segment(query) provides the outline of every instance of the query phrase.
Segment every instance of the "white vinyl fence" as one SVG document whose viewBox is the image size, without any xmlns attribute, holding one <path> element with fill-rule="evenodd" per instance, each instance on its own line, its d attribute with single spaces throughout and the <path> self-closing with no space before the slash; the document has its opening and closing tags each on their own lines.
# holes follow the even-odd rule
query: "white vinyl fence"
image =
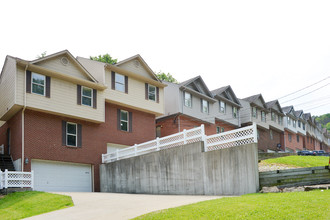
<svg viewBox="0 0 330 220">
<path fill-rule="evenodd" d="M 8 171 L 6 168 L 5 172 L 2 172 L 0 169 L 0 189 L 7 188 L 33 188 L 34 184 L 34 176 L 33 171 L 31 172 L 24 172 Z"/>
<path fill-rule="evenodd" d="M 145 154 L 157 151 L 171 148 L 191 143 L 202 141 L 204 142 L 204 152 L 215 150 L 252 143 L 257 143 L 257 133 L 256 124 L 246 127 L 222 133 L 209 136 L 205 136 L 205 129 L 203 124 L 199 127 L 191 129 L 161 138 L 157 138 L 154 140 L 139 144 L 126 148 L 122 149 L 118 149 L 114 152 L 106 154 L 102 154 L 102 163 L 109 163 L 118 160 L 128 158 Z"/>
<path fill-rule="evenodd" d="M 4 154 L 4 145 L 2 145 L 4 144 L 0 145 L 0 154 Z"/>
</svg>

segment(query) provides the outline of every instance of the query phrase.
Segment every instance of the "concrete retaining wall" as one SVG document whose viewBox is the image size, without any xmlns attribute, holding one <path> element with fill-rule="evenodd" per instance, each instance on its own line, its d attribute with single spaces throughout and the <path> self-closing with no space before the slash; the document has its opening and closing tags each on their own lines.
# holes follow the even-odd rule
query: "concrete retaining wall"
<svg viewBox="0 0 330 220">
<path fill-rule="evenodd" d="M 207 152 L 203 152 L 204 147 L 202 142 L 195 143 L 156 152 L 140 156 L 100 165 L 100 172 L 101 192 L 132 193 L 161 194 L 209 195 L 238 195 L 257 192 L 259 188 L 258 157 L 257 144 L 252 144 L 220 150 Z"/>
</svg>

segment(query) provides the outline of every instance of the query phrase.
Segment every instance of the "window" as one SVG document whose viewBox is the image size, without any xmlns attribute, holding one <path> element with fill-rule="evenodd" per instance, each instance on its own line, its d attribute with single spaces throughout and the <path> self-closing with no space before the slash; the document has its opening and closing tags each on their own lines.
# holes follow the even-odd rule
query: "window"
<svg viewBox="0 0 330 220">
<path fill-rule="evenodd" d="M 83 104 L 81 105 L 92 106 L 92 104 L 93 90 L 90 88 L 89 88 L 82 86 L 82 91 L 81 100 L 82 98 L 81 102 Z"/>
<path fill-rule="evenodd" d="M 190 93 L 186 92 L 184 92 L 184 102 L 185 106 L 190 107 L 192 107 L 192 95 Z"/>
<path fill-rule="evenodd" d="M 226 113 L 226 103 L 222 101 L 219 101 L 219 109 L 221 113 Z"/>
<path fill-rule="evenodd" d="M 233 118 L 237 118 L 238 116 L 238 112 L 237 107 L 232 106 L 234 107 L 232 107 Z"/>
<path fill-rule="evenodd" d="M 293 127 L 297 128 L 296 127 L 296 120 L 293 120 Z"/>
<path fill-rule="evenodd" d="M 278 116 L 278 124 L 281 125 L 282 125 L 282 117 L 280 116 Z"/>
<path fill-rule="evenodd" d="M 219 134 L 220 132 L 220 127 L 218 125 L 216 128 L 216 133 Z"/>
<path fill-rule="evenodd" d="M 261 121 L 266 122 L 266 115 L 264 111 L 261 111 Z"/>
<path fill-rule="evenodd" d="M 38 94 L 41 95 L 43 95 L 44 97 L 45 93 L 45 86 L 46 82 L 45 77 L 46 76 L 42 75 L 36 73 L 32 73 L 32 93 Z"/>
<path fill-rule="evenodd" d="M 129 124 L 128 117 L 128 112 L 126 111 L 121 110 L 120 113 L 120 130 L 124 131 L 128 131 Z"/>
<path fill-rule="evenodd" d="M 225 128 L 223 127 L 221 127 L 221 133 L 225 132 Z"/>
<path fill-rule="evenodd" d="M 302 123 L 303 126 L 303 130 L 305 130 L 305 123 Z"/>
<path fill-rule="evenodd" d="M 271 129 L 270 132 L 270 139 L 273 140 L 273 133 Z"/>
<path fill-rule="evenodd" d="M 298 127 L 301 128 L 301 121 L 298 121 Z"/>
<path fill-rule="evenodd" d="M 148 99 L 154 101 L 156 101 L 156 87 L 151 85 L 148 85 Z"/>
<path fill-rule="evenodd" d="M 66 122 L 66 145 L 69 146 L 77 146 L 77 124 L 68 122 L 67 124 Z"/>
<path fill-rule="evenodd" d="M 277 113 L 273 112 L 271 114 L 271 120 L 275 122 L 276 122 L 276 114 Z"/>
<path fill-rule="evenodd" d="M 299 144 L 299 135 L 296 135 L 297 141 Z"/>
<path fill-rule="evenodd" d="M 116 73 L 115 74 L 115 90 L 123 92 L 125 92 L 125 79 L 124 75 L 123 75 Z"/>
<path fill-rule="evenodd" d="M 288 125 L 291 125 L 291 118 L 289 117 L 287 117 L 287 121 Z"/>
<path fill-rule="evenodd" d="M 252 107 L 252 117 L 257 118 L 257 108 L 256 107 Z"/>
<path fill-rule="evenodd" d="M 202 100 L 202 112 L 205 113 L 209 113 L 209 105 L 208 101 L 207 101 L 203 99 Z"/>
<path fill-rule="evenodd" d="M 292 135 L 290 134 L 288 134 L 288 139 L 290 143 L 292 140 Z"/>
</svg>

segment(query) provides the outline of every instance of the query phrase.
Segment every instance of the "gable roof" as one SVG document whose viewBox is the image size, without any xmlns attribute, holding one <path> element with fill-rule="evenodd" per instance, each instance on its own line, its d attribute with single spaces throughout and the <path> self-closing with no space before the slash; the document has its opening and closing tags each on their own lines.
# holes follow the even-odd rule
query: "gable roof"
<svg viewBox="0 0 330 220">
<path fill-rule="evenodd" d="M 115 66 L 119 66 L 123 64 L 131 61 L 135 59 L 138 59 L 143 66 L 147 71 L 151 77 L 155 80 L 159 82 L 161 82 L 156 75 L 144 60 L 139 54 L 135 55 L 119 62 L 113 65 Z"/>
<path fill-rule="evenodd" d="M 303 111 L 304 110 L 296 110 L 298 111 L 294 111 L 295 116 L 299 118 L 302 117 Z"/>
<path fill-rule="evenodd" d="M 278 100 L 272 100 L 274 101 L 267 102 L 266 105 L 267 109 L 271 109 L 276 110 L 273 108 L 276 104 L 279 108 L 279 112 L 277 113 L 282 113 L 280 114 L 284 115 L 282 108 Z"/>
<path fill-rule="evenodd" d="M 227 101 L 238 107 L 242 107 L 242 106 L 235 94 L 230 85 L 229 85 L 211 91 L 211 92 L 215 98 L 218 98 L 222 100 Z"/>
<path fill-rule="evenodd" d="M 268 111 L 267 108 L 266 104 L 261 94 L 256 94 L 258 95 L 254 95 L 249 97 L 243 98 L 243 100 L 249 102 L 249 103 L 260 107 Z M 259 98 L 261 100 L 262 106 L 261 106 L 256 102 Z"/>
<path fill-rule="evenodd" d="M 195 77 L 190 79 L 183 82 L 179 84 L 181 89 L 182 88 L 188 89 L 189 86 L 193 87 L 195 91 L 203 95 L 205 95 L 213 99 L 213 95 L 208 88 L 203 80 L 201 76 L 197 76 Z M 203 88 L 199 88 L 199 85 L 198 87 L 197 82 L 199 82 Z M 189 88 L 190 90 L 192 89 L 190 88 Z"/>
<path fill-rule="evenodd" d="M 98 83 L 98 81 L 91 73 L 87 71 L 85 67 L 75 58 L 73 56 L 68 50 L 64 50 L 50 55 L 44 56 L 46 57 L 39 58 L 29 62 L 31 64 L 36 64 L 41 62 L 44 61 L 48 60 L 61 55 L 67 55 L 69 57 L 70 61 L 75 63 L 82 72 L 87 75 L 87 77 L 93 81 L 93 82 Z"/>
<path fill-rule="evenodd" d="M 290 113 L 293 111 L 294 111 L 293 106 L 285 106 L 287 107 L 283 107 L 282 109 L 285 114 Z"/>
</svg>

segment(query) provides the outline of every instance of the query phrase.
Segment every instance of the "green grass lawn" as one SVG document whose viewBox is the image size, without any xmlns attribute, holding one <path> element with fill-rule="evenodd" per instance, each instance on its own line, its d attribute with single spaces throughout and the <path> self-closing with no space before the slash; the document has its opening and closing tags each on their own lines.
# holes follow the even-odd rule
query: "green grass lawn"
<svg viewBox="0 0 330 220">
<path fill-rule="evenodd" d="M 291 219 L 315 219 L 330 220 L 330 190 L 325 190 L 323 191 L 295 192 L 289 193 L 280 193 L 250 194 L 237 197 L 229 197 L 213 200 L 193 204 L 151 213 L 141 216 L 135 219 L 231 219 Z"/>
<path fill-rule="evenodd" d="M 11 193 L 7 195 L 0 199 L 0 220 L 11 219 L 20 219 L 40 214 L 68 207 L 73 206 L 73 203 L 71 197 L 62 195 L 33 191 L 28 191 L 24 192 L 19 192 Z"/>
<path fill-rule="evenodd" d="M 324 166 L 328 165 L 329 161 L 329 157 L 321 156 L 288 156 L 286 157 L 274 158 L 261 161 L 263 162 L 261 163 L 272 164 L 281 164 L 288 165 L 296 167 L 309 167 Z"/>
</svg>

